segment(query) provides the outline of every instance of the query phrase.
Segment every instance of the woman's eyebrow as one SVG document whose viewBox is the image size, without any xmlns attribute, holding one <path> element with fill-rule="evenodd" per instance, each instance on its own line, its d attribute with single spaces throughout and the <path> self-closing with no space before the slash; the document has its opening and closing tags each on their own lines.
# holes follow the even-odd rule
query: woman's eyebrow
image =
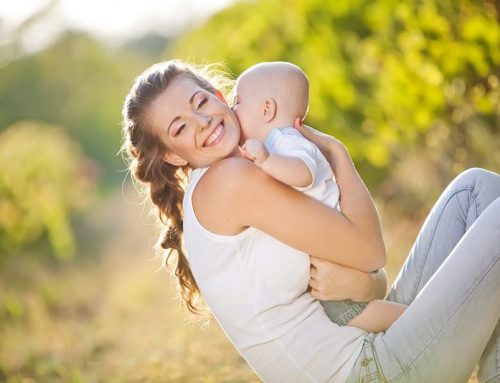
<svg viewBox="0 0 500 383">
<path fill-rule="evenodd" d="M 191 104 L 192 106 L 195 97 L 198 93 L 202 91 L 203 90 L 197 90 L 197 91 L 193 93 L 189 100 L 189 104 Z M 178 120 L 180 119 L 180 116 L 176 116 L 171 122 L 168 127 L 167 132 L 170 132 L 170 129 L 173 124 Z"/>
<path fill-rule="evenodd" d="M 192 96 L 190 97 L 189 102 L 191 104 L 192 104 L 194 99 L 197 94 L 201 92 L 201 90 L 196 90 L 198 91 L 194 92 Z"/>
</svg>

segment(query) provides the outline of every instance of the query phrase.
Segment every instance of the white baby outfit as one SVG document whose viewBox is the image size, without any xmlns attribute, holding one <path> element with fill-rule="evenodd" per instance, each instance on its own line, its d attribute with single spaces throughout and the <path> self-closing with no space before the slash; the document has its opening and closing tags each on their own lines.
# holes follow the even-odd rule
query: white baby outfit
<svg viewBox="0 0 500 383">
<path fill-rule="evenodd" d="M 297 187 L 296 189 L 324 203 L 329 206 L 341 211 L 339 200 L 340 192 L 334 175 L 328 162 L 317 146 L 305 138 L 293 127 L 288 127 L 284 128 L 273 128 L 264 143 L 269 152 L 288 157 L 300 158 L 307 166 L 312 174 L 313 180 L 310 186 L 301 188 Z"/>
</svg>

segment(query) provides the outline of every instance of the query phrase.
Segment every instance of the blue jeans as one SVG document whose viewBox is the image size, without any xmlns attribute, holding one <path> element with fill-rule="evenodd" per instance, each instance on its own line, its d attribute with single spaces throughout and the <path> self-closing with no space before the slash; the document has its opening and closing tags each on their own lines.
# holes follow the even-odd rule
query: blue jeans
<svg viewBox="0 0 500 383">
<path fill-rule="evenodd" d="M 446 189 L 440 197 L 427 218 L 412 248 L 409 256 L 389 292 L 387 300 L 407 304 L 408 308 L 398 320 L 384 333 L 367 333 L 362 350 L 347 382 L 461 383 L 467 382 L 476 364 L 479 364 L 478 378 L 481 383 L 500 382 L 500 178 L 498 174 L 480 169 L 470 169 L 457 177 Z"/>
</svg>

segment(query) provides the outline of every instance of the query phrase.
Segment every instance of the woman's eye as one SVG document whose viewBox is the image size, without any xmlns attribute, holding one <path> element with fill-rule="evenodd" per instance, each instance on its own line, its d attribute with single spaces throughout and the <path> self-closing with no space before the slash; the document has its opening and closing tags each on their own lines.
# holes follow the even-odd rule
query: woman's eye
<svg viewBox="0 0 500 383">
<path fill-rule="evenodd" d="M 178 136 L 183 130 L 186 126 L 185 122 L 184 124 L 181 124 L 177 129 L 175 132 L 174 136 Z"/>
<path fill-rule="evenodd" d="M 199 109 L 206 103 L 207 99 L 208 98 L 203 98 L 205 99 L 202 99 L 199 103 L 197 107 L 197 109 Z"/>
</svg>

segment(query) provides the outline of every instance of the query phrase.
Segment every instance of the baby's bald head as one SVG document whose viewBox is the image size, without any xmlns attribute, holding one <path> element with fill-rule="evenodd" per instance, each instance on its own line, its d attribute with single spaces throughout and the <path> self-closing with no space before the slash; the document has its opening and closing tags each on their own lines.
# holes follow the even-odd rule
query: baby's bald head
<svg viewBox="0 0 500 383">
<path fill-rule="evenodd" d="M 308 109 L 309 89 L 309 84 L 308 79 L 304 72 L 296 65 L 286 62 L 264 62 L 252 66 L 241 74 L 238 80 L 238 84 L 243 85 L 256 96 L 265 99 L 270 98 L 275 100 L 277 105 L 277 114 L 281 116 L 291 116 L 292 125 L 296 117 L 304 117 Z"/>
</svg>

